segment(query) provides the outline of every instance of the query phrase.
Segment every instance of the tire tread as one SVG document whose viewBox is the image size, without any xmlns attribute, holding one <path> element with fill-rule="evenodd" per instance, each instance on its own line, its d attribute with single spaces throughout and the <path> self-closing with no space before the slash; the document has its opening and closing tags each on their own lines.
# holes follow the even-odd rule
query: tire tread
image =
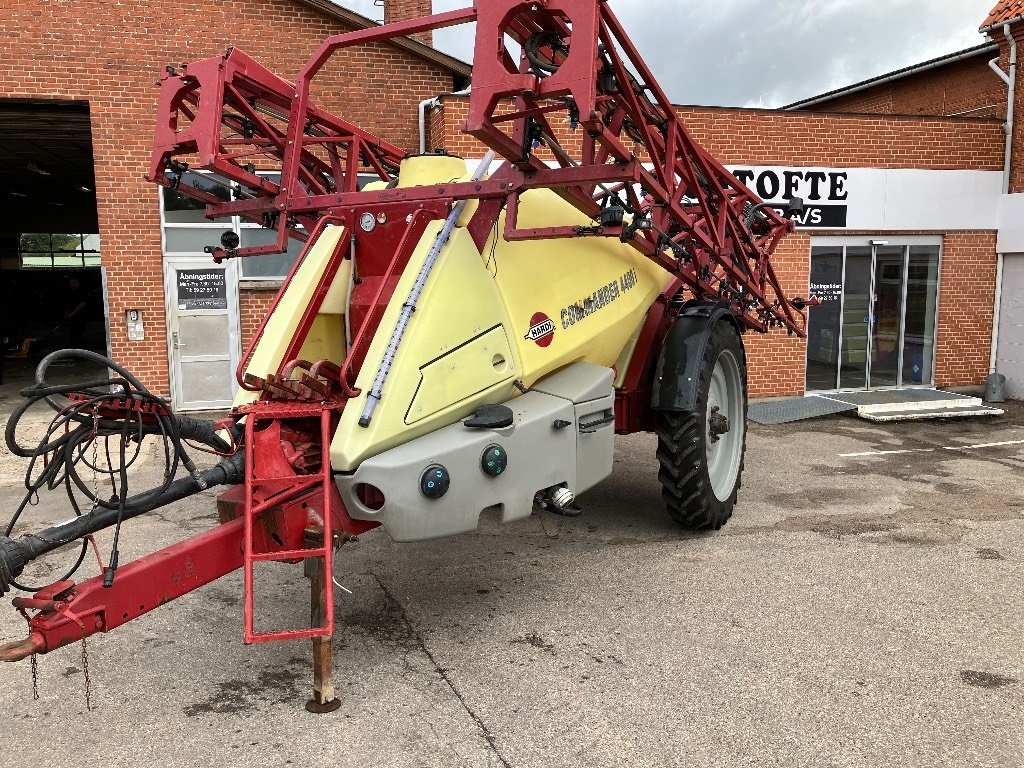
<svg viewBox="0 0 1024 768">
<path fill-rule="evenodd" d="M 710 480 L 706 459 L 705 435 L 702 429 L 711 377 L 719 356 L 724 349 L 737 349 L 742 381 L 743 420 L 745 425 L 747 402 L 746 361 L 742 342 L 734 326 L 727 322 L 721 322 L 712 331 L 712 338 L 706 347 L 697 384 L 698 388 L 697 410 L 693 412 L 663 412 L 659 414 L 657 429 L 658 443 L 657 457 L 660 465 L 659 480 L 662 486 L 662 496 L 669 514 L 676 522 L 691 530 L 707 531 L 720 529 L 731 517 L 741 483 L 745 454 L 746 432 L 745 427 L 739 468 L 735 487 L 724 503 L 715 496 Z"/>
</svg>

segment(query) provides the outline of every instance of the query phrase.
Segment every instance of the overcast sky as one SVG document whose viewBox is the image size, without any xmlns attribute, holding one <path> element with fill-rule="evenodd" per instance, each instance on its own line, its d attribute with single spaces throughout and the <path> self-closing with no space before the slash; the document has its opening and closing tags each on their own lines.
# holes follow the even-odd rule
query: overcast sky
<svg viewBox="0 0 1024 768">
<path fill-rule="evenodd" d="M 673 101 L 684 104 L 777 107 L 984 42 L 977 29 L 997 0 L 705 0 L 611 0 L 611 6 Z M 437 47 L 464 60 L 472 59 L 473 33 L 470 25 L 434 33 Z M 372 0 L 334 0 L 342 5 L 379 21 L 383 14 Z M 433 0 L 435 13 L 467 6 L 472 0 Z"/>
</svg>

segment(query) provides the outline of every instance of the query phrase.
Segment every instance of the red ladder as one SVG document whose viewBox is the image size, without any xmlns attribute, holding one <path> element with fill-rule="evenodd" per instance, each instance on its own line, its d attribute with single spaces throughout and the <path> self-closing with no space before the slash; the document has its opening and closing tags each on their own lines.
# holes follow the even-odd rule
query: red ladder
<svg viewBox="0 0 1024 768">
<path fill-rule="evenodd" d="M 285 404 L 278 402 L 255 403 L 246 409 L 245 444 L 247 466 L 244 511 L 244 644 L 284 640 L 330 637 L 334 629 L 334 607 L 332 598 L 326 601 L 325 621 L 322 626 L 305 629 L 256 632 L 254 628 L 254 563 L 269 561 L 295 561 L 309 559 L 323 559 L 325 572 L 330 579 L 333 572 L 332 487 L 330 448 L 333 406 L 321 404 Z M 259 463 L 264 452 L 255 450 L 256 425 L 261 422 L 316 418 L 320 418 L 321 461 L 319 471 L 301 475 L 264 477 Z M 308 493 L 319 485 L 322 490 L 322 546 L 308 549 L 284 549 L 257 551 L 254 530 L 256 521 L 267 511 Z"/>
</svg>

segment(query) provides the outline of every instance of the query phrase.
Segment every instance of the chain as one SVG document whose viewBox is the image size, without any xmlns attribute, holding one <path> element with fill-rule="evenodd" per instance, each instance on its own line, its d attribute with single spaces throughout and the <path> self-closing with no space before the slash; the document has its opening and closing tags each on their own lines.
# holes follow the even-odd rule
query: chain
<svg viewBox="0 0 1024 768">
<path fill-rule="evenodd" d="M 99 507 L 99 476 L 98 472 L 99 454 L 98 448 L 99 426 L 99 413 L 93 412 L 92 460 L 93 470 L 92 474 L 93 484 L 93 512 Z M 87 643 L 86 639 L 83 635 L 81 642 L 81 662 L 84 679 L 87 712 L 92 710 L 91 701 L 91 682 Z"/>
<path fill-rule="evenodd" d="M 542 506 L 538 517 L 543 532 L 546 538 L 551 539 L 555 539 L 559 538 L 562 524 L 562 520 L 558 521 L 557 529 L 553 535 L 549 532 L 544 520 L 548 511 Z"/>
<path fill-rule="evenodd" d="M 87 711 L 92 711 L 91 700 L 91 680 L 90 675 L 87 642 L 83 636 L 81 643 L 81 660 L 85 684 L 85 694 Z"/>
<path fill-rule="evenodd" d="M 32 683 L 33 700 L 39 701 L 38 680 L 38 668 L 37 655 L 33 653 L 30 658 L 30 664 Z"/>
<path fill-rule="evenodd" d="M 99 486 L 98 463 L 99 459 L 98 448 L 98 439 L 99 417 L 98 413 L 93 413 L 93 420 L 92 459 L 93 471 L 92 475 L 93 483 L 93 511 L 96 510 L 99 504 Z"/>
</svg>

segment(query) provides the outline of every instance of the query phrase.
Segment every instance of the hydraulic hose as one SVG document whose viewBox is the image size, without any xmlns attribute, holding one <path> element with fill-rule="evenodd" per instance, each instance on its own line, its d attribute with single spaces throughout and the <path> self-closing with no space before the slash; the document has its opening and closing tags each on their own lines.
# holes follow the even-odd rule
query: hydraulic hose
<svg viewBox="0 0 1024 768">
<path fill-rule="evenodd" d="M 0 597 L 6 593 L 28 563 L 41 556 L 80 539 L 145 513 L 196 494 L 209 487 L 228 484 L 237 484 L 243 480 L 245 467 L 244 452 L 239 450 L 235 455 L 200 473 L 202 484 L 190 475 L 169 483 L 163 490 L 145 492 L 127 499 L 123 513 L 117 509 L 97 508 L 92 512 L 34 534 L 15 539 L 0 536 Z"/>
<path fill-rule="evenodd" d="M 21 391 L 24 400 L 14 409 L 5 430 L 6 444 L 13 454 L 30 460 L 25 479 L 26 495 L 0 534 L 0 596 L 12 587 L 33 592 L 37 589 L 15 581 L 26 564 L 39 556 L 104 528 L 115 527 L 112 548 L 104 577 L 107 587 L 112 584 L 118 563 L 118 546 L 121 522 L 212 486 L 241 480 L 244 459 L 237 453 L 212 469 L 200 473 L 186 450 L 185 441 L 200 442 L 224 457 L 236 450 L 218 435 L 216 423 L 175 415 L 166 401 L 152 394 L 135 376 L 109 358 L 88 350 L 66 349 L 47 354 L 36 369 L 36 384 Z M 77 517 L 70 522 L 17 540 L 10 538 L 25 508 L 32 503 L 41 489 L 53 490 L 63 485 Z M 141 455 L 143 440 L 148 434 L 161 438 L 164 467 L 162 484 L 144 493 L 128 495 L 128 471 Z M 84 360 L 112 371 L 112 377 L 76 384 L 50 384 L 45 376 L 52 363 L 68 359 Z M 44 401 L 56 414 L 41 441 L 31 447 L 18 443 L 18 425 L 30 408 Z M 87 544 L 84 540 L 77 560 L 61 580 L 70 578 L 84 560 Z M 110 485 L 110 493 L 100 493 L 98 480 L 102 475 Z M 91 484 L 80 472 L 81 466 L 92 472 Z M 84 514 L 77 497 L 85 496 L 88 512 Z M 175 479 L 182 465 L 189 473 L 188 477 Z M 106 461 L 101 465 L 100 450 Z"/>
</svg>

